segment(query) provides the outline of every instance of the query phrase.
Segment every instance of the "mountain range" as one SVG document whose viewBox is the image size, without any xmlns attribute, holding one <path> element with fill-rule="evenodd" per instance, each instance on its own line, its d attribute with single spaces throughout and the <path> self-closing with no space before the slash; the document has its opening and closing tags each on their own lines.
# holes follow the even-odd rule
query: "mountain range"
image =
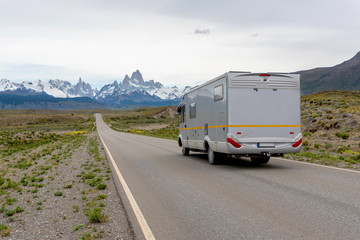
<svg viewBox="0 0 360 240">
<path fill-rule="evenodd" d="M 81 79 L 74 85 L 67 81 L 57 79 L 46 81 L 39 80 L 35 81 L 24 81 L 21 83 L 16 83 L 6 79 L 0 79 L 0 109 L 40 108 L 63 109 L 88 108 L 133 108 L 147 106 L 152 107 L 156 106 L 177 105 L 180 103 L 182 95 L 191 88 L 188 86 L 181 89 L 177 87 L 165 87 L 159 82 L 155 82 L 154 80 L 144 81 L 143 77 L 139 70 L 135 70 L 130 77 L 126 75 L 123 80 L 119 82 L 115 81 L 111 84 L 107 84 L 99 90 L 92 87 Z M 317 68 L 295 72 L 301 75 L 301 94 L 310 94 L 326 90 L 360 90 L 360 51 L 353 58 L 335 66 L 331 67 L 327 67 Z"/>
<path fill-rule="evenodd" d="M 78 82 L 74 85 L 67 81 L 57 79 L 55 80 L 43 81 L 39 80 L 35 81 L 24 81 L 21 83 L 16 83 L 6 79 L 0 79 L 0 109 L 35 108 L 47 108 L 64 109 L 73 108 L 64 102 L 82 102 L 76 106 L 80 107 L 89 108 L 132 108 L 144 106 L 152 107 L 157 106 L 175 105 L 179 104 L 181 96 L 191 87 L 187 87 L 180 89 L 175 86 L 170 88 L 164 86 L 160 83 L 153 80 L 144 81 L 143 77 L 139 70 L 135 70 L 130 77 L 127 74 L 121 82 L 114 81 L 113 83 L 103 86 L 100 90 L 94 89 L 80 78 Z M 22 96 L 17 99 L 16 96 Z M 46 104 L 49 100 L 50 104 Z M 37 103 L 35 100 L 39 100 Z"/>
</svg>

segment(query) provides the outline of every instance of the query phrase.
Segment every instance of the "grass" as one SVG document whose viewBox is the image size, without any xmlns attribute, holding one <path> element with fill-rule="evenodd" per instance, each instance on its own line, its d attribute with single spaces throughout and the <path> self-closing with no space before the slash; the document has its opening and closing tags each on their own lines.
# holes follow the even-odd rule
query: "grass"
<svg viewBox="0 0 360 240">
<path fill-rule="evenodd" d="M 7 226 L 3 224 L 0 223 L 0 228 L 1 236 L 4 237 L 8 237 L 10 235 L 11 229 Z"/>
<path fill-rule="evenodd" d="M 91 208 L 84 214 L 89 217 L 88 218 L 89 222 L 94 223 L 107 222 L 108 220 L 108 215 L 106 215 L 102 212 L 102 208 Z"/>
<path fill-rule="evenodd" d="M 79 210 L 79 206 L 75 205 L 73 205 L 73 212 L 78 212 Z"/>
<path fill-rule="evenodd" d="M 64 194 L 60 191 L 56 192 L 55 191 L 54 196 L 62 196 Z"/>
<path fill-rule="evenodd" d="M 97 195 L 97 199 L 100 200 L 108 198 L 107 197 L 107 195 L 102 194 L 98 194 L 100 195 Z"/>
<path fill-rule="evenodd" d="M 80 229 L 84 227 L 84 226 L 85 225 L 81 224 L 79 225 L 78 225 L 74 227 L 74 231 L 78 231 Z"/>
</svg>

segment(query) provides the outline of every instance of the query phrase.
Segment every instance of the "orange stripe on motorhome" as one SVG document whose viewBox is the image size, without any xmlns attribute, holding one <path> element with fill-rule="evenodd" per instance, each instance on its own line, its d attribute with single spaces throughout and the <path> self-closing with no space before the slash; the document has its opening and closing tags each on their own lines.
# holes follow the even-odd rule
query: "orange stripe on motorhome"
<svg viewBox="0 0 360 240">
<path fill-rule="evenodd" d="M 217 126 L 208 126 L 208 128 L 215 128 L 232 127 L 301 127 L 301 125 L 219 125 Z M 190 130 L 201 129 L 205 129 L 205 127 L 192 127 L 190 128 L 178 128 L 181 130 Z"/>
<path fill-rule="evenodd" d="M 204 127 L 192 127 L 190 128 L 178 128 L 181 130 L 189 130 L 200 129 L 204 129 Z"/>
<path fill-rule="evenodd" d="M 228 125 L 228 127 L 301 127 L 301 125 Z"/>
<path fill-rule="evenodd" d="M 208 128 L 222 128 L 227 126 L 225 125 L 221 125 L 217 126 L 208 126 Z"/>
</svg>

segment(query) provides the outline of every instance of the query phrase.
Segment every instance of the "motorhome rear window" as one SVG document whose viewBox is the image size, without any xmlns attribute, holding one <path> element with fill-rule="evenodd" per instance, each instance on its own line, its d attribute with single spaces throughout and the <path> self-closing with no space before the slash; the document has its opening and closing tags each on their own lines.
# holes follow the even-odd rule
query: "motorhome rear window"
<svg viewBox="0 0 360 240">
<path fill-rule="evenodd" d="M 220 86 L 216 86 L 214 89 L 214 99 L 215 103 L 217 101 L 219 101 L 223 99 L 223 85 L 218 85 Z"/>
<path fill-rule="evenodd" d="M 196 118 L 196 103 L 193 103 L 189 105 L 189 117 L 192 118 Z"/>
</svg>

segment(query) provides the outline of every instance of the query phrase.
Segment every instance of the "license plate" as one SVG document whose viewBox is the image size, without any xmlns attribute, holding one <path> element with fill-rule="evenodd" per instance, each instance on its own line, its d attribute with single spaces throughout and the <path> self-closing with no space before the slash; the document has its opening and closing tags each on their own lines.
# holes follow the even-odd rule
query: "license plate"
<svg viewBox="0 0 360 240">
<path fill-rule="evenodd" d="M 274 148 L 275 147 L 275 143 L 257 143 L 257 147 L 260 148 Z"/>
</svg>

